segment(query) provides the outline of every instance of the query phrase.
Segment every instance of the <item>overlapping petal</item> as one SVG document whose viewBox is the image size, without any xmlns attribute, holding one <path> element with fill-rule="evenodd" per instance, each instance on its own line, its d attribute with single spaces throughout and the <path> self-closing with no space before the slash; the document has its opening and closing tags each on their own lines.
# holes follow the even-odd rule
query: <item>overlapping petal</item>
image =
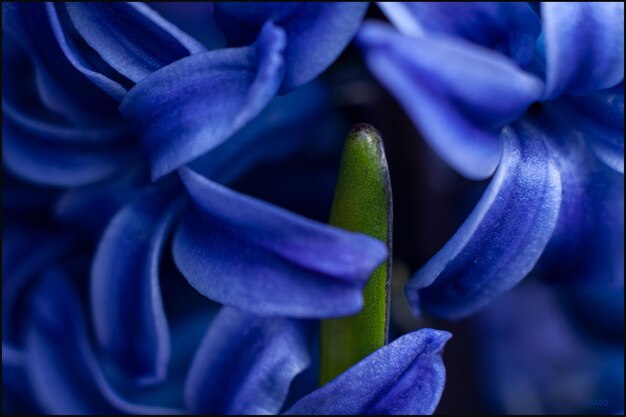
<svg viewBox="0 0 626 417">
<path fill-rule="evenodd" d="M 248 311 L 263 315 L 274 314 L 296 317 L 331 317 L 357 313 L 363 306 L 362 290 L 370 275 L 386 258 L 386 248 L 382 242 L 364 235 L 344 231 L 306 219 L 274 206 L 229 190 L 204 178 L 187 168 L 178 171 L 193 204 L 187 212 L 174 240 L 173 253 L 177 266 L 193 287 L 211 299 Z"/>
<path fill-rule="evenodd" d="M 526 2 L 507 2 L 503 3 L 495 2 L 466 2 L 462 3 L 452 2 L 380 2 L 379 6 L 392 23 L 403 33 L 407 35 L 418 36 L 431 33 L 436 34 L 444 34 L 459 37 L 505 54 L 522 66 L 530 62 L 534 55 L 535 43 L 541 31 L 541 24 L 539 18 Z"/>
<path fill-rule="evenodd" d="M 420 38 L 406 37 L 381 24 L 367 23 L 360 32 L 357 40 L 364 50 L 367 64 L 376 77 L 395 95 L 424 136 L 441 157 L 462 175 L 475 179 L 482 179 L 492 175 L 499 161 L 501 153 L 499 133 L 505 124 L 521 116 L 532 102 L 540 97 L 542 90 L 542 83 L 534 77 L 522 71 L 512 62 L 499 54 L 454 39 Z"/>
<path fill-rule="evenodd" d="M 78 295 L 65 272 L 59 269 L 53 269 L 44 276 L 30 294 L 31 314 L 26 331 L 26 360 L 29 378 L 35 394 L 35 399 L 47 413 L 58 414 L 116 414 L 120 413 L 141 414 L 176 414 L 176 410 L 165 407 L 135 404 L 124 399 L 114 390 L 105 376 L 90 345 L 82 306 Z"/>
<path fill-rule="evenodd" d="M 127 374 L 141 384 L 158 382 L 165 378 L 170 352 L 169 331 L 164 311 L 159 282 L 159 264 L 166 240 L 173 221 L 180 210 L 182 201 L 178 199 L 169 184 L 159 184 L 163 186 L 149 188 L 140 193 L 135 200 L 118 212 L 108 225 L 100 241 L 92 266 L 91 293 L 91 304 L 97 338 L 104 351 L 112 357 Z"/>
<path fill-rule="evenodd" d="M 95 2 L 69 2 L 65 4 L 70 19 L 77 31 L 83 38 L 108 64 L 122 75 L 136 83 L 160 68 L 191 54 L 204 52 L 207 48 L 163 18 L 155 11 L 143 3 L 133 2 L 115 2 L 111 3 Z M 134 30 L 127 30 L 130 26 Z"/>
<path fill-rule="evenodd" d="M 250 47 L 222 49 L 193 55 L 179 60 L 151 74 L 131 89 L 120 106 L 121 111 L 129 120 L 139 135 L 144 151 L 149 155 L 154 179 L 166 174 L 212 149 L 222 143 L 259 113 L 276 93 L 284 75 L 283 59 L 281 53 L 285 45 L 284 32 L 270 23 L 262 30 L 256 43 Z"/>
<path fill-rule="evenodd" d="M 291 407 L 285 414 L 357 415 L 362 414 L 380 415 L 393 414 L 432 414 L 440 399 L 445 383 L 445 370 L 441 356 L 444 345 L 451 336 L 448 332 L 431 329 L 423 329 L 400 337 L 390 344 L 377 350 L 319 389 L 304 397 Z"/>
<path fill-rule="evenodd" d="M 202 414 L 276 414 L 280 411 L 293 378 L 309 365 L 308 342 L 305 324 L 288 318 L 276 317 L 263 318 L 228 307 L 223 307 L 206 334 L 196 353 L 186 384 L 185 392 L 187 408 L 191 413 Z"/>
<path fill-rule="evenodd" d="M 515 285 L 534 267 L 550 238 L 557 222 L 561 200 L 561 180 L 556 163 L 552 160 L 540 131 L 525 125 L 516 125 L 515 132 L 510 128 L 505 128 L 503 157 L 493 179 L 479 202 L 465 222 L 443 248 L 420 269 L 406 286 L 405 291 L 412 308 L 417 313 L 421 307 L 435 315 L 451 319 L 464 317 L 474 312 L 502 293 Z"/>
<path fill-rule="evenodd" d="M 563 93 L 578 95 L 585 95 L 597 90 L 610 88 L 624 80 L 624 2 L 543 2 L 541 10 L 546 52 L 546 88 L 545 97 L 551 99 Z"/>
<path fill-rule="evenodd" d="M 215 3 L 215 20 L 232 46 L 246 45 L 252 42 L 265 22 L 271 21 L 286 31 L 287 44 L 284 53 L 286 72 L 280 91 L 283 94 L 300 86 L 313 79 L 330 66 L 347 46 L 359 28 L 368 6 L 368 2 L 341 2 L 327 3 L 309 2 L 305 3 L 271 2 L 254 4 L 232 2 L 234 3 Z"/>
</svg>

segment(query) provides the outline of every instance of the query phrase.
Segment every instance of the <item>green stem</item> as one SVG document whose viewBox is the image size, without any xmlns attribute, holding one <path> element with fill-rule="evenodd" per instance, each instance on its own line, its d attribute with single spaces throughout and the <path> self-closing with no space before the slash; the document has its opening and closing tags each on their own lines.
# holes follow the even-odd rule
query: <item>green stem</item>
<svg viewBox="0 0 626 417">
<path fill-rule="evenodd" d="M 367 234 L 386 242 L 389 250 L 389 258 L 372 275 L 364 291 L 364 309 L 356 315 L 339 319 L 323 320 L 321 324 L 321 362 L 320 385 L 325 384 L 363 358 L 386 344 L 387 340 L 389 311 L 389 292 L 391 264 L 391 240 L 392 200 L 389 174 L 380 133 L 370 125 L 360 123 L 352 129 L 344 146 L 330 219 L 332 225 L 356 232 Z"/>
</svg>

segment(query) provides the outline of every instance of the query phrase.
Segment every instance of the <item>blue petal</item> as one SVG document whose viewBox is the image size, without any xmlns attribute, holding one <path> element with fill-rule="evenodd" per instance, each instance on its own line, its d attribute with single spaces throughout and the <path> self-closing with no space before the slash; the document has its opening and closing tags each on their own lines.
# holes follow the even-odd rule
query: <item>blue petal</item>
<svg viewBox="0 0 626 417">
<path fill-rule="evenodd" d="M 166 185 L 161 183 L 140 193 L 135 200 L 119 211 L 108 225 L 101 239 L 93 261 L 91 287 L 91 304 L 97 338 L 104 351 L 113 358 L 124 373 L 142 385 L 164 380 L 170 353 L 170 338 L 159 285 L 159 265 L 163 248 L 174 219 L 180 210 L 181 202 Z"/>
<path fill-rule="evenodd" d="M 4 86 L 17 90 L 20 98 L 33 94 L 32 90 L 35 80 L 37 88 L 36 93 L 46 109 L 51 113 L 61 114 L 64 118 L 77 125 L 107 122 L 119 123 L 120 118 L 115 100 L 98 88 L 69 61 L 57 39 L 53 26 L 44 3 L 13 3 L 3 3 L 3 61 L 13 67 L 13 59 L 4 59 L 5 50 L 9 51 L 16 48 L 13 46 L 5 47 L 5 42 L 19 44 L 29 55 L 34 67 L 34 79 L 29 74 L 31 70 L 19 72 L 9 81 L 4 73 L 5 68 L 3 64 L 3 98 L 7 97 Z"/>
<path fill-rule="evenodd" d="M 61 258 L 69 253 L 75 247 L 76 241 L 74 237 L 51 228 L 18 223 L 14 221 L 7 221 L 2 232 L 2 341 L 18 347 L 21 321 L 23 305 L 21 301 L 28 286 L 44 271 Z"/>
<path fill-rule="evenodd" d="M 303 154 L 312 155 L 315 150 L 329 141 L 339 144 L 337 132 L 338 119 L 329 93 L 323 85 L 312 82 L 287 95 L 275 97 L 262 112 L 245 127 L 224 143 L 191 163 L 190 167 L 205 176 L 221 184 L 232 183 L 251 169 L 262 164 L 278 161 L 292 160 L 295 156 Z"/>
<path fill-rule="evenodd" d="M 166 20 L 145 4 L 129 2 L 119 3 L 96 3 L 66 3 L 67 12 L 77 31 L 84 39 L 108 64 L 122 75 L 133 81 L 138 82 L 160 68 L 191 54 L 203 52 L 207 50 L 197 41 Z"/>
<path fill-rule="evenodd" d="M 261 315 L 279 315 L 297 317 L 332 317 L 354 314 L 363 307 L 362 290 L 370 275 L 384 260 L 387 252 L 384 243 L 371 237 L 338 229 L 309 220 L 263 202 L 229 190 L 204 178 L 187 168 L 178 171 L 193 203 L 174 238 L 173 253 L 177 266 L 193 287 L 210 299 Z"/>
<path fill-rule="evenodd" d="M 385 346 L 368 356 L 327 384 L 298 401 L 294 406 L 287 410 L 285 414 L 307 414 L 346 415 L 369 414 L 373 415 L 400 414 L 432 414 L 437 406 L 445 384 L 445 370 L 441 356 L 444 345 L 451 336 L 448 332 L 430 329 L 421 330 L 402 336 L 389 345 Z"/>
<path fill-rule="evenodd" d="M 270 2 L 252 4 L 251 3 L 215 3 L 215 19 L 231 45 L 239 46 L 250 44 L 265 21 L 271 21 L 285 30 L 287 37 L 287 45 L 284 52 L 286 71 L 280 93 L 284 94 L 312 80 L 331 65 L 348 45 L 360 26 L 368 6 L 368 2 L 300 3 Z"/>
<path fill-rule="evenodd" d="M 46 274 L 39 282 L 31 294 L 30 298 L 32 315 L 26 333 L 26 360 L 30 380 L 37 399 L 47 413 L 58 414 L 115 414 L 119 413 L 142 414 L 153 414 L 172 413 L 177 411 L 169 408 L 149 406 L 131 403 L 122 398 L 114 391 L 105 377 L 90 345 L 83 311 L 78 295 L 64 271 L 55 269 Z"/>
<path fill-rule="evenodd" d="M 571 283 L 577 282 L 616 287 L 622 287 L 624 282 L 624 176 L 599 161 L 593 154 L 585 142 L 585 138 L 576 131 L 570 114 L 561 112 L 561 106 L 546 106 L 546 113 L 537 115 L 537 124 L 546 134 L 547 143 L 560 172 L 563 194 L 558 222 L 552 239 L 541 262 L 545 275 L 552 280 Z"/>
<path fill-rule="evenodd" d="M 501 52 L 510 57 L 522 66 L 530 62 L 533 57 L 536 41 L 541 31 L 541 22 L 528 3 L 520 2 L 516 3 L 512 2 L 501 3 L 493 2 L 468 2 L 463 4 L 448 2 L 379 2 L 379 6 L 392 23 L 403 33 L 407 35 L 419 36 L 426 33 L 443 34 L 464 38 L 470 41 Z"/>
<path fill-rule="evenodd" d="M 264 27 L 256 44 L 249 47 L 217 50 L 191 56 L 180 60 L 155 72 L 138 84 L 127 94 L 120 108 L 139 134 L 144 150 L 148 153 L 151 163 L 153 180 L 160 177 L 218 146 L 255 117 L 274 96 L 282 80 L 284 71 L 281 53 L 285 41 L 283 31 L 270 23 Z"/>
<path fill-rule="evenodd" d="M 520 124 L 516 129 L 519 136 L 510 128 L 505 128 L 503 158 L 493 179 L 472 213 L 445 246 L 418 271 L 404 289 L 415 313 L 421 307 L 435 315 L 450 319 L 457 319 L 470 315 L 519 282 L 535 265 L 551 236 L 557 220 L 561 199 L 561 180 L 555 163 L 549 154 L 540 132 Z"/>
<path fill-rule="evenodd" d="M 81 73 L 89 80 L 108 94 L 117 101 L 121 101 L 127 90 L 126 89 L 123 82 L 117 82 L 108 67 L 103 73 L 102 71 L 102 62 L 98 68 L 92 61 L 93 57 L 86 54 L 72 37 L 69 29 L 63 20 L 67 12 L 62 4 L 46 3 L 47 12 L 51 27 L 59 47 L 63 52 L 68 61 Z"/>
<path fill-rule="evenodd" d="M 554 98 L 563 93 L 582 95 L 588 94 L 593 91 L 613 87 L 624 79 L 624 2 L 618 2 L 543 2 L 542 7 L 542 16 L 545 42 L 547 71 L 545 99 Z"/>
<path fill-rule="evenodd" d="M 513 62 L 494 52 L 453 39 L 421 38 L 404 37 L 382 24 L 367 23 L 356 39 L 364 50 L 366 61 L 371 71 L 396 97 L 430 144 L 448 164 L 464 176 L 474 179 L 484 179 L 493 173 L 500 158 L 501 146 L 498 134 L 505 124 L 521 116 L 532 102 L 540 97 L 542 85 L 539 80 L 520 70 Z"/>
<path fill-rule="evenodd" d="M 574 128 L 582 133 L 593 151 L 606 165 L 623 174 L 624 170 L 624 87 L 622 83 L 617 86 L 607 90 L 599 91 L 584 97 L 564 96 L 554 103 L 555 108 L 562 117 L 570 122 Z"/>
<path fill-rule="evenodd" d="M 187 408 L 192 414 L 276 414 L 281 408 L 293 378 L 309 365 L 307 335 L 302 328 L 303 324 L 286 318 L 277 317 L 263 318 L 228 307 L 224 307 L 215 319 L 205 336 L 196 354 L 185 385 L 185 392 Z"/>
</svg>

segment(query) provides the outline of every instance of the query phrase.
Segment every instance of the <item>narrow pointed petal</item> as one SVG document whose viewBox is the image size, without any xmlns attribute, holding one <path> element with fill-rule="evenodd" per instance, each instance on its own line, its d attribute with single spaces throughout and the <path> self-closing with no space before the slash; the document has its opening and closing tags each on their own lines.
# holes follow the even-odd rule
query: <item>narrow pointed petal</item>
<svg viewBox="0 0 626 417">
<path fill-rule="evenodd" d="M 624 170 L 624 86 L 622 82 L 617 86 L 607 90 L 598 91 L 590 95 L 583 97 L 566 96 L 559 99 L 553 104 L 563 118 L 568 120 L 576 130 L 583 134 L 589 145 L 600 160 L 613 169 L 623 174 Z"/>
<path fill-rule="evenodd" d="M 538 79 L 520 70 L 512 61 L 501 55 L 458 40 L 438 38 L 412 38 L 401 35 L 385 25 L 370 23 L 364 26 L 357 39 L 364 52 L 368 67 L 398 100 L 429 143 L 442 158 L 461 174 L 471 179 L 485 179 L 494 172 L 501 155 L 500 131 L 505 124 L 521 116 L 532 102 L 540 97 L 543 87 Z"/>
<path fill-rule="evenodd" d="M 624 2 L 543 2 L 542 7 L 542 15 L 546 54 L 546 87 L 545 98 L 554 98 L 563 93 L 570 93 L 576 95 L 585 95 L 594 91 L 612 87 L 624 80 Z"/>
<path fill-rule="evenodd" d="M 421 307 L 434 315 L 450 319 L 457 319 L 470 315 L 519 282 L 535 265 L 552 235 L 558 216 L 561 199 L 561 180 L 556 164 L 551 157 L 538 130 L 518 125 L 515 132 L 510 128 L 505 128 L 503 157 L 495 175 L 481 199 L 468 218 L 445 246 L 416 273 L 406 286 L 405 291 L 410 304 L 416 315 Z"/>
<path fill-rule="evenodd" d="M 445 384 L 445 370 L 441 356 L 444 345 L 451 337 L 450 333 L 432 329 L 423 329 L 400 337 L 390 344 L 381 348 L 365 358 L 330 382 L 300 400 L 284 413 L 289 415 L 298 414 L 352 415 L 363 414 L 381 415 L 392 414 L 432 414 L 437 406 Z"/>
<path fill-rule="evenodd" d="M 309 365 L 308 338 L 305 329 L 306 324 L 282 317 L 272 317 L 264 318 L 224 306 L 211 325 L 197 351 L 185 385 L 187 409 L 193 414 L 276 414 L 280 411 L 293 378 Z"/>
<path fill-rule="evenodd" d="M 138 82 L 160 68 L 189 55 L 206 51 L 200 43 L 163 18 L 155 11 L 143 3 L 124 2 L 116 3 L 104 3 L 100 2 L 88 3 L 77 2 L 64 4 L 75 28 L 83 38 L 108 64 L 122 75 L 133 81 Z M 134 30 L 127 30 L 130 26 Z"/>
<path fill-rule="evenodd" d="M 368 2 L 298 3 L 270 2 L 251 5 L 251 3 L 215 3 L 215 19 L 231 45 L 240 46 L 250 44 L 265 21 L 271 21 L 286 31 L 287 43 L 284 53 L 286 70 L 285 77 L 280 92 L 284 94 L 312 80 L 329 67 L 345 49 L 356 34 L 368 7 Z"/>
<path fill-rule="evenodd" d="M 520 2 L 516 3 L 512 2 L 501 3 L 493 2 L 468 2 L 463 4 L 451 2 L 379 2 L 379 7 L 396 27 L 404 34 L 412 36 L 420 36 L 424 34 L 444 34 L 463 38 L 491 49 L 499 51 L 510 57 L 522 66 L 530 62 L 534 53 L 535 43 L 541 31 L 541 22 L 528 3 Z"/>
<path fill-rule="evenodd" d="M 210 299 L 261 315 L 275 314 L 294 317 L 333 317 L 357 313 L 363 306 L 362 290 L 372 272 L 386 259 L 386 248 L 383 242 L 361 234 L 348 232 L 309 220 L 282 209 L 227 189 L 202 177 L 185 167 L 178 172 L 193 202 L 174 238 L 173 253 L 177 266 L 193 287 Z"/>
<path fill-rule="evenodd" d="M 170 353 L 170 338 L 159 285 L 159 265 L 163 248 L 173 221 L 182 206 L 165 184 L 165 187 L 152 187 L 140 193 L 137 199 L 118 212 L 108 225 L 100 241 L 92 266 L 91 302 L 97 339 L 103 350 L 116 361 L 121 370 L 141 384 L 156 382 L 164 380 Z"/>
<path fill-rule="evenodd" d="M 170 172 L 221 144 L 255 117 L 275 95 L 284 75 L 283 61 L 281 53 L 285 45 L 284 32 L 270 23 L 264 27 L 255 44 L 249 47 L 224 49 L 193 55 L 178 61 L 155 72 L 131 89 L 119 108 L 129 120 L 138 134 L 144 150 L 148 155 L 151 163 L 153 180 Z"/>
<path fill-rule="evenodd" d="M 56 414 L 164 414 L 177 413 L 177 410 L 166 407 L 136 404 L 126 400 L 114 390 L 105 376 L 90 344 L 84 313 L 77 293 L 65 271 L 58 269 L 52 269 L 39 281 L 30 296 L 31 314 L 26 331 L 26 350 L 29 376 L 36 398 L 47 413 Z"/>
</svg>

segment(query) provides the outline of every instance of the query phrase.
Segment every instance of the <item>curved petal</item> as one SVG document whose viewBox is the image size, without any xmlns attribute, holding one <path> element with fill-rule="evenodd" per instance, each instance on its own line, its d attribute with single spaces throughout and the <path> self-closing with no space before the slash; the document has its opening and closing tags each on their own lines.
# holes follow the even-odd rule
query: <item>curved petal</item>
<svg viewBox="0 0 626 417">
<path fill-rule="evenodd" d="M 615 287 L 623 287 L 624 279 L 624 176 L 604 164 L 595 157 L 585 142 L 585 138 L 573 128 L 570 114 L 560 112 L 561 107 L 545 105 L 545 114 L 538 114 L 536 122 L 541 130 L 546 133 L 546 141 L 560 172 L 563 194 L 559 217 L 553 236 L 540 263 L 544 269 L 544 273 L 550 280 L 571 283 L 576 282 Z"/>
<path fill-rule="evenodd" d="M 62 257 L 68 254 L 75 247 L 76 239 L 69 235 L 53 229 L 22 224 L 7 221 L 2 232 L 2 342 L 18 345 L 18 335 L 21 324 L 19 307 L 24 308 L 20 301 L 24 294 L 25 289 L 44 271 L 54 264 Z"/>
<path fill-rule="evenodd" d="M 200 43 L 163 18 L 155 11 L 143 3 L 133 2 L 106 3 L 100 2 L 67 2 L 65 6 L 72 23 L 77 31 L 84 39 L 108 64 L 122 75 L 133 81 L 138 82 L 160 68 L 189 55 L 206 51 Z"/>
<path fill-rule="evenodd" d="M 465 2 L 461 4 L 452 2 L 379 2 L 378 5 L 391 22 L 403 33 L 407 35 L 418 36 L 428 33 L 449 35 L 463 38 L 469 41 L 503 53 L 511 58 L 522 66 L 530 62 L 534 53 L 535 43 L 541 31 L 541 22 L 528 3 L 522 2 Z"/>
<path fill-rule="evenodd" d="M 474 179 L 482 179 L 491 175 L 497 166 L 502 151 L 498 133 L 505 124 L 521 116 L 532 102 L 540 97 L 542 86 L 538 79 L 522 71 L 513 63 L 501 55 L 454 39 L 414 38 L 402 36 L 383 24 L 367 23 L 356 38 L 364 52 L 368 67 L 399 101 L 430 144 L 447 163 L 464 176 Z"/>
<path fill-rule="evenodd" d="M 465 222 L 443 248 L 418 271 L 405 287 L 406 295 L 414 312 L 418 312 L 420 307 L 435 315 L 450 319 L 457 319 L 470 315 L 519 282 L 535 265 L 551 236 L 557 221 L 561 199 L 561 180 L 555 163 L 549 154 L 540 132 L 527 126 L 518 125 L 515 132 L 509 128 L 505 128 L 503 158 L 493 179 L 479 202 Z"/>
<path fill-rule="evenodd" d="M 256 116 L 274 96 L 282 79 L 284 70 L 281 53 L 284 47 L 284 32 L 270 23 L 264 27 L 256 44 L 249 47 L 217 50 L 191 56 L 180 60 L 155 72 L 131 89 L 120 106 L 121 111 L 130 121 L 139 135 L 144 149 L 150 157 L 153 180 L 166 174 L 212 149 L 222 143 Z"/>
<path fill-rule="evenodd" d="M 165 379 L 170 353 L 170 337 L 159 285 L 159 265 L 163 248 L 174 219 L 180 210 L 180 199 L 173 198 L 173 192 L 160 184 L 141 192 L 134 201 L 120 210 L 108 225 L 101 239 L 92 264 L 91 295 L 91 304 L 95 329 L 98 341 L 106 353 L 111 356 L 122 371 L 139 384 L 150 384 Z"/>
<path fill-rule="evenodd" d="M 111 387 L 106 379 L 90 345 L 83 311 L 77 292 L 72 286 L 65 272 L 61 270 L 52 270 L 41 279 L 31 294 L 30 301 L 32 314 L 26 333 L 26 360 L 30 379 L 36 398 L 47 413 L 58 414 L 116 414 L 120 413 L 141 414 L 163 414 L 176 413 L 176 409 L 130 403 L 119 396 Z"/>
<path fill-rule="evenodd" d="M 542 15 L 546 54 L 546 84 L 545 99 L 554 98 L 563 93 L 582 95 L 588 94 L 595 90 L 610 88 L 624 80 L 624 2 L 542 2 Z"/>
<path fill-rule="evenodd" d="M 286 31 L 287 45 L 284 52 L 286 70 L 280 93 L 284 94 L 312 80 L 331 65 L 348 45 L 360 26 L 368 6 L 367 2 L 300 3 L 278 2 L 257 3 L 252 5 L 248 3 L 215 3 L 215 19 L 231 45 L 240 46 L 250 44 L 265 22 L 271 21 Z"/>
<path fill-rule="evenodd" d="M 289 415 L 298 414 L 352 415 L 365 414 L 377 415 L 398 414 L 432 414 L 437 406 L 445 384 L 445 370 L 441 356 L 444 345 L 451 337 L 451 333 L 432 329 L 421 329 L 415 332 L 400 337 L 390 344 L 379 349 L 356 364 L 330 382 L 300 400 L 284 413 Z"/>
<path fill-rule="evenodd" d="M 564 96 L 553 104 L 563 118 L 568 120 L 574 127 L 584 135 L 587 142 L 596 155 L 607 165 L 620 173 L 624 174 L 624 86 L 622 82 L 617 86 L 607 90 L 599 91 L 584 97 Z"/>
<path fill-rule="evenodd" d="M 63 4 L 56 4 L 49 2 L 46 4 L 48 16 L 52 30 L 58 44 L 68 61 L 81 73 L 93 83 L 108 94 L 117 101 L 121 101 L 127 90 L 125 80 L 116 80 L 112 69 L 103 61 L 99 61 L 97 65 L 93 63 L 93 56 L 84 52 L 73 38 L 65 20 L 69 19 L 66 15 L 67 12 Z M 100 68 L 105 67 L 104 73 Z"/>
<path fill-rule="evenodd" d="M 49 113 L 60 114 L 77 125 L 100 123 L 104 121 L 109 124 L 119 122 L 120 117 L 115 100 L 95 85 L 69 61 L 57 40 L 53 26 L 44 3 L 24 3 L 12 2 L 2 4 L 3 30 L 9 35 L 6 40 L 3 32 L 3 58 L 6 50 L 16 49 L 13 47 L 5 48 L 5 43 L 17 43 L 29 54 L 34 70 L 38 97 Z M 25 73 L 21 72 L 9 82 L 5 83 L 4 64 L 3 67 L 3 99 L 7 96 L 4 86 L 18 90 L 20 97 L 33 95 L 30 76 L 24 77 Z M 12 59 L 2 60 L 12 66 Z"/>
<path fill-rule="evenodd" d="M 307 336 L 303 328 L 304 324 L 285 318 L 277 317 L 263 318 L 228 307 L 223 307 L 209 328 L 196 354 L 185 385 L 187 409 L 193 414 L 276 414 L 280 411 L 293 378 L 309 365 Z"/>
<path fill-rule="evenodd" d="M 192 162 L 189 166 L 195 171 L 221 184 L 228 184 L 238 179 L 247 172 L 261 164 L 277 161 L 284 161 L 305 153 L 312 153 L 326 142 L 333 141 L 337 144 L 338 118 L 329 93 L 323 85 L 312 82 L 284 96 L 276 96 L 261 113 L 230 139 L 206 154 Z"/>
<path fill-rule="evenodd" d="M 357 313 L 363 306 L 362 290 L 370 275 L 386 258 L 386 248 L 382 242 L 365 235 L 348 232 L 315 222 L 255 199 L 236 193 L 210 181 L 187 168 L 178 171 L 193 203 L 174 238 L 173 253 L 177 266 L 193 287 L 210 299 L 261 315 L 279 315 L 295 317 L 333 317 Z"/>
</svg>

